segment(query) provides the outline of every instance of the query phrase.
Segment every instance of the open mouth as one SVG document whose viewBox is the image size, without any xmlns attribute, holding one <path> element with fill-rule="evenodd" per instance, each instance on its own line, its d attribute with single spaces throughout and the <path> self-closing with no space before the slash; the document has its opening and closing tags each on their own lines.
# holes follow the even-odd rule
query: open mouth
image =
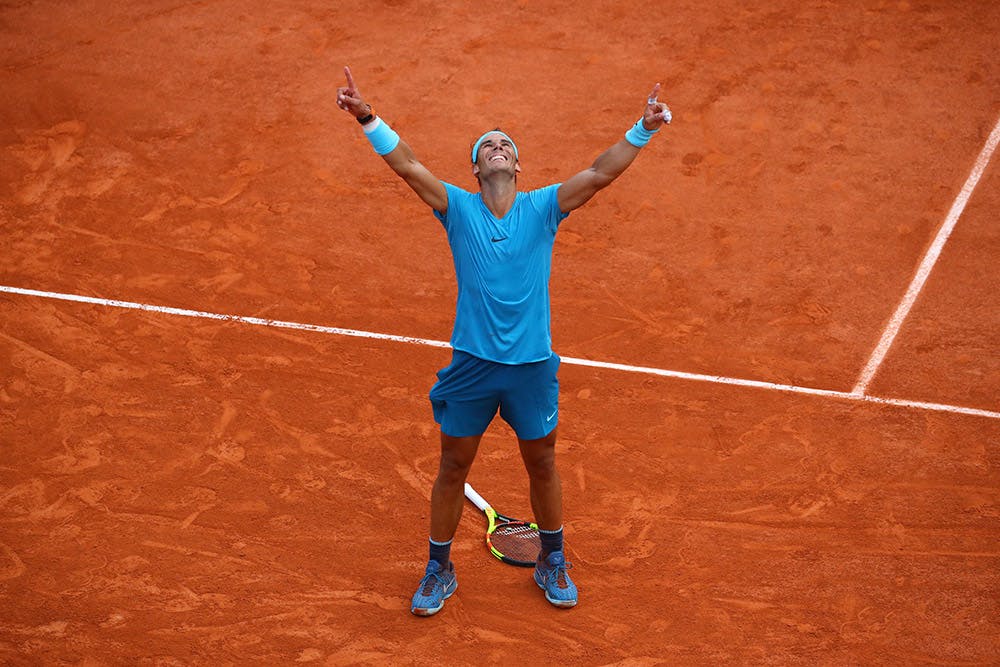
<svg viewBox="0 0 1000 667">
<path fill-rule="evenodd" d="M 490 157 L 489 160 L 491 162 L 503 161 L 507 161 L 507 156 L 502 154 L 497 154 L 495 155 Z"/>
</svg>

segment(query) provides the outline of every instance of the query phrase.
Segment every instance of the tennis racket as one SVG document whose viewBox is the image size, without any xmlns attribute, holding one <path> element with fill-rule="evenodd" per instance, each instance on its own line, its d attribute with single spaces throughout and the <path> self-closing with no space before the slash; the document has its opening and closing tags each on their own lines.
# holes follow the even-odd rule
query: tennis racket
<svg viewBox="0 0 1000 667">
<path fill-rule="evenodd" d="M 480 495 L 473 488 L 470 484 L 465 483 L 465 496 L 479 509 L 485 513 L 488 521 L 488 526 L 485 541 L 492 554 L 504 563 L 522 567 L 534 567 L 536 563 L 541 547 L 540 539 L 537 525 L 500 514 Z"/>
</svg>

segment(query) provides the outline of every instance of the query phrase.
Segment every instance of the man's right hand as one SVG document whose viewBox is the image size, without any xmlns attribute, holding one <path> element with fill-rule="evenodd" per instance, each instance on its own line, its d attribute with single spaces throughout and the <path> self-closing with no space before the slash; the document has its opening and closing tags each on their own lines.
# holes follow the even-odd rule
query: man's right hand
<svg viewBox="0 0 1000 667">
<path fill-rule="evenodd" d="M 442 182 L 435 177 L 417 160 L 409 146 L 401 138 L 394 150 L 381 156 L 395 173 L 402 178 L 421 199 L 435 210 L 443 214 L 447 212 L 448 206 L 447 192 Z M 344 70 L 348 86 L 337 88 L 337 106 L 359 119 L 374 113 L 370 105 L 365 103 L 349 69 L 345 65 Z"/>
<path fill-rule="evenodd" d="M 337 92 L 337 103 L 338 107 L 351 114 L 356 118 L 362 118 L 371 113 L 371 106 L 365 103 L 357 86 L 354 81 L 349 67 L 345 66 L 344 71 L 347 82 L 347 87 L 338 87 Z"/>
</svg>

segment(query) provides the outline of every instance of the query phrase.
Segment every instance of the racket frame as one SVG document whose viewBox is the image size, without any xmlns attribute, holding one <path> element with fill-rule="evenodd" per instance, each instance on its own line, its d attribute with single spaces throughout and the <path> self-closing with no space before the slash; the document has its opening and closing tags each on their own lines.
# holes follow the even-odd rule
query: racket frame
<svg viewBox="0 0 1000 667">
<path fill-rule="evenodd" d="M 524 561 L 508 556 L 497 549 L 492 542 L 492 535 L 500 527 L 506 525 L 525 526 L 538 532 L 538 524 L 517 519 L 497 512 L 469 483 L 465 483 L 465 496 L 479 509 L 486 515 L 488 522 L 486 537 L 486 543 L 493 556 L 505 563 L 521 567 L 535 567 L 535 561 Z"/>
</svg>

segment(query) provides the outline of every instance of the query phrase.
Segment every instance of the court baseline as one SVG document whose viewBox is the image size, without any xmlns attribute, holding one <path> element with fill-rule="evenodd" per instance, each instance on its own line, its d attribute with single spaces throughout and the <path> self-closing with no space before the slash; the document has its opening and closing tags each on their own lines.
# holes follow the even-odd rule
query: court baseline
<svg viewBox="0 0 1000 667">
<path fill-rule="evenodd" d="M 761 381 L 686 372 L 569 357 L 562 357 L 562 361 L 567 364 L 667 377 L 671 378 L 818 396 L 845 400 L 875 403 L 917 409 L 969 415 L 1000 420 L 1000 412 L 952 405 L 870 396 L 857 393 L 806 387 Z M 189 317 L 209 319 L 261 326 L 301 330 L 329 334 L 389 341 L 445 348 L 450 348 L 450 344 L 444 341 L 342 328 L 245 316 L 215 313 L 117 300 L 36 290 L 0 285 L 0 293 L 4 293 L 83 303 Z"/>
</svg>

